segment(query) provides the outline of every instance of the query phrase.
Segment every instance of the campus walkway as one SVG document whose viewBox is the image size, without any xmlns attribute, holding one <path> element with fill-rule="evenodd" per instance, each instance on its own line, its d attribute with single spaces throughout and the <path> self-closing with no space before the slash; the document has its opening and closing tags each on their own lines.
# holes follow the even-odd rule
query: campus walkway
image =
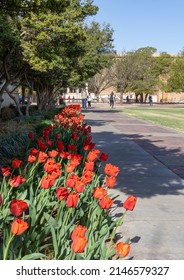
<svg viewBox="0 0 184 280">
<path fill-rule="evenodd" d="M 134 211 L 128 212 L 118 234 L 122 241 L 126 241 L 129 236 L 132 242 L 131 249 L 128 259 L 141 260 L 184 260 L 184 134 L 123 115 L 119 113 L 112 112 L 107 105 L 102 108 L 95 104 L 95 108 L 83 110 L 87 122 L 92 128 L 92 132 L 93 140 L 101 151 L 108 153 L 109 157 L 108 162 L 119 166 L 120 170 L 118 177 L 117 184 L 111 193 L 120 195 L 114 202 L 119 207 L 115 216 L 124 211 L 121 205 L 124 200 L 131 194 L 138 197 Z"/>
</svg>

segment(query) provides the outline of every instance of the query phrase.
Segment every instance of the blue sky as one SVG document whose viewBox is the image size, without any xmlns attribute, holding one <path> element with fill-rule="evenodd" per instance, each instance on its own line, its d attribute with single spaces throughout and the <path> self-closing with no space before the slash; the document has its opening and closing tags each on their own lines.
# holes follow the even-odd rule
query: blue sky
<svg viewBox="0 0 184 280">
<path fill-rule="evenodd" d="M 109 23 L 114 30 L 114 45 L 116 50 L 120 52 L 123 51 L 129 51 L 148 46 L 156 48 L 158 52 L 164 51 L 171 54 L 178 54 L 184 47 L 184 0 L 94 0 L 94 2 L 99 8 L 98 14 L 93 19 L 101 23 Z"/>
</svg>

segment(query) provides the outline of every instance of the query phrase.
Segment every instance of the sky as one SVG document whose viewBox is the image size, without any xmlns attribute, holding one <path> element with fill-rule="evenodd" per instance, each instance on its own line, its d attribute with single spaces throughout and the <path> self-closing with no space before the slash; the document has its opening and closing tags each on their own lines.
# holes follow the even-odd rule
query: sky
<svg viewBox="0 0 184 280">
<path fill-rule="evenodd" d="M 103 24 L 108 22 L 114 31 L 113 38 L 114 47 L 117 52 L 128 51 L 133 51 L 143 47 L 147 47 L 147 46 L 156 48 L 158 53 L 161 52 L 166 52 L 175 55 L 184 49 L 184 0 L 94 0 L 94 4 L 99 7 L 98 14 L 91 19 Z"/>
</svg>

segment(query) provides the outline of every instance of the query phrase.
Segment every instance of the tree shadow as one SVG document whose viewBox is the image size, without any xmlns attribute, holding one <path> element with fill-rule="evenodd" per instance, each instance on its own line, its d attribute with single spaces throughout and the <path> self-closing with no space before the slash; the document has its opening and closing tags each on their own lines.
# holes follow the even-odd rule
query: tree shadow
<svg viewBox="0 0 184 280">
<path fill-rule="evenodd" d="M 86 114 L 86 123 L 92 126 L 92 133 L 93 141 L 96 142 L 96 148 L 98 148 L 109 155 L 108 163 L 111 163 L 120 167 L 120 172 L 117 178 L 117 182 L 115 189 L 125 194 L 132 194 L 138 197 L 150 197 L 158 195 L 184 195 L 184 176 L 184 172 L 181 171 L 184 170 L 184 154 L 182 153 L 180 148 L 159 147 L 157 144 L 162 142 L 162 140 L 151 140 L 142 136 L 139 134 L 128 134 L 121 132 L 116 132 L 116 128 L 112 127 L 111 124 L 114 120 L 110 123 L 108 119 L 100 120 L 94 120 L 88 119 Z M 93 127 L 101 127 L 100 130 L 93 133 Z M 102 127 L 108 124 L 111 126 L 108 131 Z M 102 113 L 106 113 L 106 111 L 102 111 Z"/>
</svg>

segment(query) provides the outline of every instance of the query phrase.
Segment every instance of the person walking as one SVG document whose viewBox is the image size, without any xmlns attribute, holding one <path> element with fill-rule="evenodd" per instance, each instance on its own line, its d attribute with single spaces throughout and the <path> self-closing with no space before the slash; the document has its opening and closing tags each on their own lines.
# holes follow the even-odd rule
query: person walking
<svg viewBox="0 0 184 280">
<path fill-rule="evenodd" d="M 110 107 L 113 108 L 114 108 L 115 98 L 114 92 L 111 92 L 109 99 L 110 101 Z"/>
<path fill-rule="evenodd" d="M 81 94 L 82 102 L 82 108 L 86 108 L 87 96 L 86 90 L 85 92 L 84 90 Z"/>
<path fill-rule="evenodd" d="M 153 106 L 153 100 L 151 94 L 149 97 L 149 102 L 150 106 Z"/>
<path fill-rule="evenodd" d="M 87 98 L 88 106 L 89 107 L 91 107 L 91 102 L 92 100 L 90 92 Z"/>
</svg>

